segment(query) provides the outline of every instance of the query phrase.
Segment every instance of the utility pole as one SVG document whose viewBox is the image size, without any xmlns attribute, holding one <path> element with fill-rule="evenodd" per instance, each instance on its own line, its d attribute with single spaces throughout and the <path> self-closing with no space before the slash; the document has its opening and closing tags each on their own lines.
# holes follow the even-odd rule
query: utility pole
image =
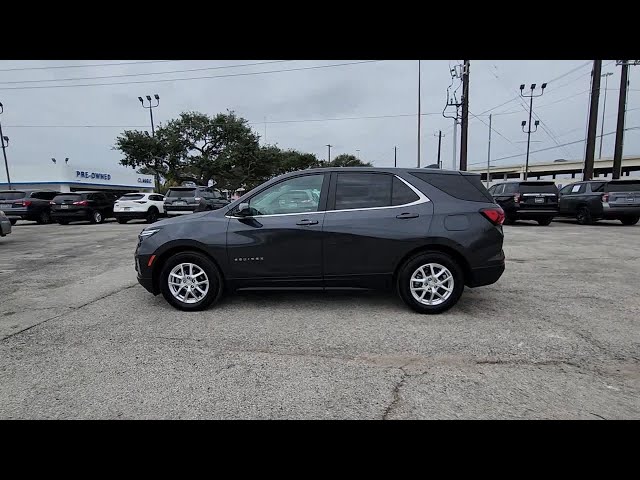
<svg viewBox="0 0 640 480">
<path fill-rule="evenodd" d="M 264 120 L 264 139 L 265 146 L 267 143 L 267 118 L 265 115 Z"/>
<path fill-rule="evenodd" d="M 583 180 L 591 180 L 593 176 L 594 165 L 595 147 L 599 98 L 601 75 L 602 60 L 594 60 L 592 75 L 591 96 L 586 147 L 583 174 Z"/>
<path fill-rule="evenodd" d="M 523 93 L 525 87 L 524 83 L 520 85 L 520 96 L 523 98 L 530 98 L 529 113 L 528 130 L 525 132 L 524 128 L 527 123 L 526 121 L 522 121 L 521 125 L 523 130 L 523 132 L 527 133 L 527 147 L 525 168 L 524 175 L 524 180 L 527 180 L 528 176 L 528 170 L 530 147 L 530 141 L 531 133 L 535 133 L 540 122 L 537 119 L 535 122 L 535 130 L 531 130 L 531 125 L 533 102 L 533 98 L 542 96 L 547 85 L 545 82 L 541 86 L 541 93 L 537 95 L 533 93 L 537 84 L 531 84 L 531 92 L 528 96 Z"/>
<path fill-rule="evenodd" d="M 457 171 L 457 126 L 461 119 L 459 112 L 460 107 L 463 105 L 463 102 L 458 101 L 456 91 L 459 87 L 459 85 L 452 91 L 455 81 L 461 79 L 464 73 L 464 66 L 469 61 L 465 61 L 464 65 L 459 64 L 450 69 L 450 73 L 452 81 L 450 86 L 447 89 L 447 99 L 443 113 L 443 117 L 453 119 L 454 123 L 453 128 L 453 156 L 452 169 Z M 455 107 L 455 115 L 445 114 L 445 112 L 448 107 Z"/>
<path fill-rule="evenodd" d="M 9 138 L 3 135 L 1 123 L 0 124 L 0 141 L 3 154 L 6 172 L 8 185 L 9 190 L 13 189 L 12 188 L 9 171 L 7 158 L 6 153 L 6 149 L 8 146 Z M 0 114 L 4 113 L 3 112 L 3 105 L 0 101 Z"/>
<path fill-rule="evenodd" d="M 359 161 L 360 160 L 360 156 L 359 154 L 360 150 L 358 149 L 354 150 L 356 151 L 356 157 Z"/>
<path fill-rule="evenodd" d="M 467 152 L 468 130 L 468 116 L 469 94 L 469 74 L 470 64 L 469 60 L 465 60 L 464 63 L 462 79 L 463 81 L 462 114 L 460 158 L 460 171 L 467 171 Z"/>
<path fill-rule="evenodd" d="M 420 168 L 421 160 L 421 98 L 421 62 L 422 61 L 418 60 L 418 102 L 417 125 L 417 167 Z"/>
<path fill-rule="evenodd" d="M 620 89 L 619 94 L 618 113 L 616 134 L 613 164 L 613 179 L 618 179 L 621 177 L 623 148 L 625 121 L 626 102 L 628 81 L 628 73 L 629 61 L 627 60 L 617 61 L 618 66 L 622 64 Z"/>
<path fill-rule="evenodd" d="M 153 108 L 158 107 L 159 103 L 159 95 L 154 93 L 154 97 L 156 101 L 155 105 L 153 104 L 152 99 L 150 95 L 145 95 L 148 102 L 148 106 L 145 106 L 144 101 L 142 97 L 137 97 L 143 107 L 144 108 L 149 109 L 151 122 L 152 136 L 153 137 L 155 136 L 155 132 L 153 116 Z M 155 162 L 155 173 L 156 191 L 159 191 L 160 187 L 160 180 L 159 171 L 158 160 L 156 157 Z"/>
<path fill-rule="evenodd" d="M 437 135 L 438 137 L 438 145 L 437 162 L 438 168 L 442 168 L 441 161 L 441 141 L 443 136 L 441 131 L 440 129 Z M 434 136 L 436 136 L 435 133 Z"/>
<path fill-rule="evenodd" d="M 394 167 L 397 167 L 397 146 L 394 146 Z"/>
<path fill-rule="evenodd" d="M 608 81 L 608 77 L 614 74 L 612 72 L 608 72 L 600 75 L 605 78 L 605 86 L 604 93 L 603 110 L 602 119 L 600 140 L 599 155 L 599 159 L 603 158 L 602 157 L 602 149 L 604 130 L 604 123 L 606 107 L 607 87 Z"/>
<path fill-rule="evenodd" d="M 492 122 L 492 114 L 490 114 L 489 117 L 489 127 L 488 148 L 487 169 L 486 184 L 486 188 L 489 188 L 490 178 L 490 165 L 491 153 L 490 155 L 491 148 L 491 144 Z"/>
<path fill-rule="evenodd" d="M 328 155 L 327 164 L 329 164 L 331 160 L 331 149 L 332 145 L 328 144 L 326 145 L 328 148 Z"/>
</svg>

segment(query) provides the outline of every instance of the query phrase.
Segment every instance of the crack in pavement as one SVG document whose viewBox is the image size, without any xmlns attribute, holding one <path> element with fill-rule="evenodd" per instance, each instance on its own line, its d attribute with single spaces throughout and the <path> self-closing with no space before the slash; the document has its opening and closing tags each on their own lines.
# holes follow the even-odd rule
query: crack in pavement
<svg viewBox="0 0 640 480">
<path fill-rule="evenodd" d="M 68 314 L 70 311 L 73 312 L 77 311 L 87 306 L 121 292 L 128 289 L 133 288 L 138 284 L 134 282 L 134 284 L 122 287 L 115 291 L 109 293 L 90 301 L 75 307 L 63 307 L 67 309 L 59 314 L 36 323 L 25 328 L 7 335 L 1 338 L 0 341 L 3 341 L 50 321 L 57 319 L 63 316 Z"/>
<path fill-rule="evenodd" d="M 397 367 L 402 373 L 399 380 L 395 384 L 392 394 L 392 400 L 383 413 L 382 420 L 388 420 L 391 413 L 396 407 L 400 400 L 400 390 L 404 385 L 407 379 L 411 375 L 404 369 L 411 363 L 410 361 L 401 367 Z"/>
</svg>

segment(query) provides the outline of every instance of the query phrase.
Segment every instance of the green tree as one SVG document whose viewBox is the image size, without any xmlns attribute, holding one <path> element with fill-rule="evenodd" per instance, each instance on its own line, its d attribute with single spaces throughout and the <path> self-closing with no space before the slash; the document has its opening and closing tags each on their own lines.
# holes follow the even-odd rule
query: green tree
<svg viewBox="0 0 640 480">
<path fill-rule="evenodd" d="M 353 155 L 347 154 L 342 154 L 335 157 L 332 161 L 328 162 L 323 162 L 323 165 L 329 167 L 368 167 L 373 166 L 371 163 L 362 161 Z"/>
</svg>

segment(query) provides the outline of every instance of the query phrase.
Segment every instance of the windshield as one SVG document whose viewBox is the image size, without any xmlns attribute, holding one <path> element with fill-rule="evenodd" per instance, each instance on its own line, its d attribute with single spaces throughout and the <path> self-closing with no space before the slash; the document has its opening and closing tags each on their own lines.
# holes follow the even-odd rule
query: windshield
<svg viewBox="0 0 640 480">
<path fill-rule="evenodd" d="M 121 197 L 118 199 L 119 201 L 138 200 L 139 200 L 145 197 L 144 196 L 143 194 L 125 194 L 125 195 Z"/>
<path fill-rule="evenodd" d="M 606 188 L 608 192 L 636 192 L 640 191 L 640 180 L 633 180 L 629 181 L 613 181 L 609 182 Z"/>
<path fill-rule="evenodd" d="M 14 200 L 21 199 L 25 197 L 26 193 L 21 191 L 11 191 L 7 192 L 0 192 L 0 200 Z"/>
<path fill-rule="evenodd" d="M 553 182 L 521 182 L 519 189 L 520 193 L 558 193 L 557 185 Z"/>
<path fill-rule="evenodd" d="M 69 201 L 77 201 L 83 199 L 84 195 L 85 194 L 67 193 L 65 194 L 56 196 L 53 201 L 58 203 L 66 200 Z"/>
<path fill-rule="evenodd" d="M 170 189 L 167 194 L 166 197 L 194 197 L 195 195 L 196 189 L 194 188 L 183 188 L 179 189 Z"/>
</svg>

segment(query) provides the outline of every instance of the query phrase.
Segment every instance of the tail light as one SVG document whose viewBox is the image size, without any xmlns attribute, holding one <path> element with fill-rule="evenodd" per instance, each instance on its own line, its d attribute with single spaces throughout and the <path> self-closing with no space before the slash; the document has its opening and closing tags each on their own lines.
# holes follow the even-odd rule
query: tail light
<svg viewBox="0 0 640 480">
<path fill-rule="evenodd" d="M 602 194 L 601 199 L 601 200 L 603 203 L 607 203 L 609 199 L 609 194 L 605 193 L 606 194 Z"/>
<path fill-rule="evenodd" d="M 521 195 L 520 193 L 516 193 L 515 195 L 514 193 L 514 203 L 520 203 L 521 199 Z"/>
<path fill-rule="evenodd" d="M 492 223 L 495 225 L 502 225 L 505 219 L 505 215 L 503 209 L 499 207 L 495 207 L 493 208 L 487 208 L 480 210 L 480 213 Z"/>
<path fill-rule="evenodd" d="M 86 200 L 82 200 L 84 201 L 79 201 L 73 202 L 73 205 L 82 206 L 88 206 L 88 201 Z"/>
<path fill-rule="evenodd" d="M 49 202 L 51 206 L 52 205 L 55 205 L 56 204 L 55 201 L 54 202 L 53 200 Z"/>
<path fill-rule="evenodd" d="M 32 201 L 30 201 L 26 200 L 28 201 L 23 201 L 22 204 L 23 207 L 27 207 L 31 205 L 32 203 Z"/>
</svg>

